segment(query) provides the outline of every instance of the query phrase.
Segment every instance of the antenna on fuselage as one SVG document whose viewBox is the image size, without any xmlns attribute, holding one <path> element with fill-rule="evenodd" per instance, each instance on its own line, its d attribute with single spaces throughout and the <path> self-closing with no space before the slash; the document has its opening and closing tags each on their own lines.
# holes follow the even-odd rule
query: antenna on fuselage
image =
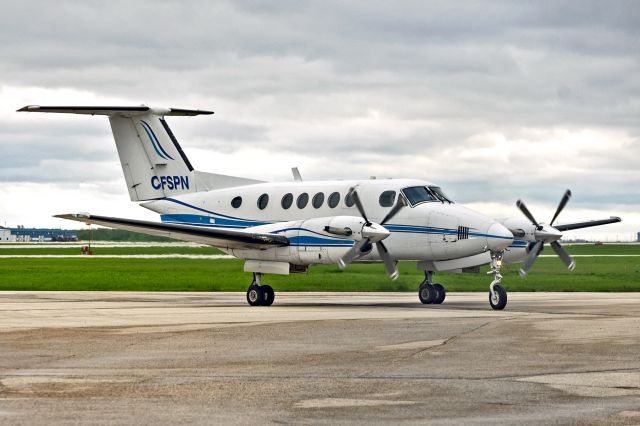
<svg viewBox="0 0 640 426">
<path fill-rule="evenodd" d="M 294 180 L 295 181 L 299 182 L 303 181 L 303 180 L 299 171 L 298 167 L 293 167 L 292 170 L 291 168 Z"/>
</svg>

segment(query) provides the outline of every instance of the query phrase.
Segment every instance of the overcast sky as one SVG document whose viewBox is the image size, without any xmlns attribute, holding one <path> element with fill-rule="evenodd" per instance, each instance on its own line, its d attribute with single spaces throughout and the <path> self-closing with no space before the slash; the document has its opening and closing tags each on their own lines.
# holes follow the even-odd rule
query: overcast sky
<svg viewBox="0 0 640 426">
<path fill-rule="evenodd" d="M 437 182 L 456 201 L 496 217 L 521 216 L 514 203 L 522 197 L 539 221 L 548 221 L 565 189 L 570 188 L 575 195 L 557 222 L 622 216 L 624 223 L 571 233 L 570 237 L 629 238 L 640 228 L 640 7 L 635 1 L 517 2 L 397 2 L 291 1 L 178 2 L 132 1 L 2 1 L 0 32 L 0 224 L 76 228 L 76 224 L 50 218 L 53 214 L 79 211 L 156 220 L 158 216 L 130 202 L 107 119 L 99 117 L 15 113 L 26 104 L 151 105 L 214 110 L 216 115 L 168 120 L 196 169 L 268 180 L 291 180 L 290 167 L 299 166 L 305 179 L 380 177 L 414 177 Z"/>
</svg>

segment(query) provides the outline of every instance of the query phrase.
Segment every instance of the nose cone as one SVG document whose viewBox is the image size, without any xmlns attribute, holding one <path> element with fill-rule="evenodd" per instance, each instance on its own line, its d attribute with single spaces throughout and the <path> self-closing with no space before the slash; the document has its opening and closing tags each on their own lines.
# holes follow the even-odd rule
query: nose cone
<svg viewBox="0 0 640 426">
<path fill-rule="evenodd" d="M 494 252 L 501 251 L 505 249 L 512 243 L 513 239 L 513 234 L 504 226 L 498 222 L 494 222 L 487 230 L 487 245 L 490 251 Z"/>
<path fill-rule="evenodd" d="M 542 230 L 536 230 L 534 233 L 537 241 L 541 240 L 547 243 L 550 243 L 559 240 L 562 236 L 561 232 L 554 228 L 549 226 L 545 226 Z"/>
</svg>

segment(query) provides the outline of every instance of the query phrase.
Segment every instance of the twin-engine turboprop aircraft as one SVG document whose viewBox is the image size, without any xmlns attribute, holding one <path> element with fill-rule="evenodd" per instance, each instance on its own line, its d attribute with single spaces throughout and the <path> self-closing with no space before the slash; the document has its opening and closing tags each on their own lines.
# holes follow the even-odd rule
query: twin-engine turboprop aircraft
<svg viewBox="0 0 640 426">
<path fill-rule="evenodd" d="M 435 183 L 412 179 L 398 179 L 303 181 L 295 168 L 293 182 L 269 183 L 244 178 L 201 172 L 194 169 L 165 120 L 164 116 L 189 116 L 214 114 L 209 111 L 181 109 L 159 109 L 147 107 L 27 106 L 18 111 L 99 115 L 108 115 L 131 200 L 161 215 L 161 223 L 84 214 L 64 214 L 56 217 L 211 245 L 245 261 L 244 270 L 255 276 L 246 293 L 249 305 L 271 305 L 275 297 L 273 289 L 262 281 L 264 274 L 287 274 L 307 271 L 309 264 L 338 264 L 342 269 L 354 262 L 383 262 L 391 279 L 398 277 L 397 260 L 417 261 L 417 267 L 425 272 L 425 279 L 419 286 L 419 300 L 426 304 L 441 304 L 445 298 L 445 287 L 433 281 L 434 272 L 443 271 L 479 271 L 479 266 L 489 263 L 492 280 L 489 291 L 489 301 L 492 309 L 503 309 L 507 302 L 507 293 L 501 285 L 501 263 L 525 260 L 520 274 L 527 273 L 546 242 L 572 270 L 575 263 L 558 242 L 564 231 L 617 222 L 620 218 L 553 226 L 554 221 L 569 199 L 570 191 L 566 192 L 550 224 L 538 223 L 521 200 L 518 205 L 528 219 L 514 218 L 496 220 L 454 203 Z"/>
</svg>

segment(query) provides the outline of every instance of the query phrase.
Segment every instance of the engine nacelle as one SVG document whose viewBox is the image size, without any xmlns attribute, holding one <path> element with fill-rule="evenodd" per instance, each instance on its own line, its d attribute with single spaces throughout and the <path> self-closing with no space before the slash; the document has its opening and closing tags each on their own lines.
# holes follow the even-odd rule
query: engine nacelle
<svg viewBox="0 0 640 426">
<path fill-rule="evenodd" d="M 498 220 L 498 221 L 512 232 L 514 236 L 515 241 L 521 240 L 519 241 L 535 242 L 536 240 L 535 234 L 536 228 L 531 222 L 526 219 L 517 217 L 519 218 L 509 218 Z"/>
<path fill-rule="evenodd" d="M 239 258 L 270 261 L 285 262 L 295 265 L 324 264 L 336 264 L 345 253 L 351 248 L 355 241 L 363 240 L 363 230 L 365 223 L 364 218 L 353 216 L 333 216 L 286 222 L 280 222 L 258 226 L 251 228 L 257 232 L 275 233 L 286 236 L 289 240 L 290 246 L 262 249 L 234 249 L 230 252 Z"/>
</svg>

